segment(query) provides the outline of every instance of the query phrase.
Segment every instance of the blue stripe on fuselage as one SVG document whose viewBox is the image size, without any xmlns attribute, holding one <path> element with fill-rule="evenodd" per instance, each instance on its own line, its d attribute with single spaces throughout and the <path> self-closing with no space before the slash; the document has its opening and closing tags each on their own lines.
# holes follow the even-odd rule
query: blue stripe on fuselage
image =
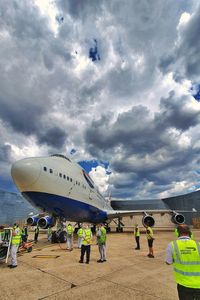
<svg viewBox="0 0 200 300">
<path fill-rule="evenodd" d="M 23 192 L 22 195 L 34 206 L 38 207 L 43 210 L 47 212 L 55 215 L 60 217 L 64 217 L 66 220 L 78 222 L 87 222 L 96 223 L 105 222 L 107 219 L 107 213 L 93 206 L 80 201 L 65 197 L 57 195 L 39 192 Z"/>
</svg>

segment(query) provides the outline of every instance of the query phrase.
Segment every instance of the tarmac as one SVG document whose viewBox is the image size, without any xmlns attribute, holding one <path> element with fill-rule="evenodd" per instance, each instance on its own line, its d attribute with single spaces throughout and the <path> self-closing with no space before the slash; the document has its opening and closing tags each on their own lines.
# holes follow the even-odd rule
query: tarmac
<svg viewBox="0 0 200 300">
<path fill-rule="evenodd" d="M 113 299 L 130 300 L 151 300 L 155 299 L 170 300 L 178 300 L 176 286 L 173 276 L 172 266 L 165 265 L 165 255 L 167 244 L 176 237 L 173 232 L 163 232 L 159 231 L 155 233 L 154 249 L 155 253 L 155 258 L 147 258 L 148 249 L 145 234 L 141 234 L 141 250 L 135 250 L 136 245 L 132 233 L 111 233 L 107 235 L 107 262 L 101 263 L 96 263 L 99 258 L 98 248 L 95 236 L 91 250 L 91 257 L 90 264 L 81 264 L 78 262 L 80 257 L 80 249 L 78 249 L 76 239 L 74 242 L 74 248 L 71 252 L 66 249 L 66 244 L 50 244 L 47 240 L 46 234 L 41 234 L 38 242 L 31 253 L 24 252 L 18 255 L 18 267 L 13 269 L 8 268 L 4 261 L 0 261 L 0 299 L 26 299 L 30 300 L 35 299 L 39 300 L 46 299 L 50 300 L 57 299 L 81 300 L 85 299 L 92 300 L 109 300 Z M 194 239 L 200 241 L 200 230 L 194 230 Z"/>
</svg>

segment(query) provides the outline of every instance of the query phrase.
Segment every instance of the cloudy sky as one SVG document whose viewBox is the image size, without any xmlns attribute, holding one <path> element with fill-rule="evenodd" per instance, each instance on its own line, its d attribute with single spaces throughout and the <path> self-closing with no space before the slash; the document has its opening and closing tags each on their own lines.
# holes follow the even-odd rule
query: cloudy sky
<svg viewBox="0 0 200 300">
<path fill-rule="evenodd" d="M 141 199 L 167 197 L 197 190 L 200 186 L 200 43 L 199 35 L 200 29 L 200 1 L 149 0 L 54 0 L 1 0 L 0 5 L 0 163 L 0 189 L 14 191 L 15 187 L 11 180 L 10 169 L 12 162 L 25 157 L 49 155 L 53 153 L 62 153 L 82 162 L 105 194 L 111 193 L 113 198 Z"/>
</svg>

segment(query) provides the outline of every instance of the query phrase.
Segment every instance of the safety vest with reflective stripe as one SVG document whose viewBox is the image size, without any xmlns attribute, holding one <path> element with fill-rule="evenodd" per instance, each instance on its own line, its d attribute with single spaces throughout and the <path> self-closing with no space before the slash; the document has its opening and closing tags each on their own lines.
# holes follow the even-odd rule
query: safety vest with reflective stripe
<svg viewBox="0 0 200 300">
<path fill-rule="evenodd" d="M 106 241 L 106 233 L 107 233 L 105 228 L 102 226 L 99 230 L 97 236 L 97 240 L 99 245 L 105 245 Z"/>
<path fill-rule="evenodd" d="M 86 229 L 85 230 L 84 228 L 83 233 L 82 245 L 91 245 L 92 241 L 92 233 L 90 228 Z"/>
<path fill-rule="evenodd" d="M 147 227 L 146 232 L 147 239 L 153 239 L 153 231 L 151 227 Z"/>
<path fill-rule="evenodd" d="M 14 232 L 17 234 L 12 236 L 11 244 L 14 245 L 18 246 L 20 244 L 21 238 L 21 230 L 18 228 L 17 228 L 12 232 Z"/>
<path fill-rule="evenodd" d="M 140 231 L 138 227 L 137 227 L 135 228 L 134 229 L 134 236 L 139 237 L 140 235 Z"/>
<path fill-rule="evenodd" d="M 179 284 L 186 287 L 193 288 L 200 288 L 200 244 L 195 241 L 190 239 L 188 239 L 180 240 L 182 239 L 171 242 L 171 244 L 173 251 L 173 256 L 174 264 L 173 262 L 175 280 Z"/>
<path fill-rule="evenodd" d="M 71 236 L 73 233 L 73 229 L 72 225 L 68 225 L 67 228 L 67 235 Z"/>
<path fill-rule="evenodd" d="M 83 229 L 81 228 L 79 228 L 77 234 L 80 239 L 83 235 Z"/>
</svg>

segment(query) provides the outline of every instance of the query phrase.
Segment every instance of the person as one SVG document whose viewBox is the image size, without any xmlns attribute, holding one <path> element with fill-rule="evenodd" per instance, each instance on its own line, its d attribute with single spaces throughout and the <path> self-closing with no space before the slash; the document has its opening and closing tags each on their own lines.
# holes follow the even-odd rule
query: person
<svg viewBox="0 0 200 300">
<path fill-rule="evenodd" d="M 4 226 L 0 226 L 0 245 L 4 242 L 5 234 Z"/>
<path fill-rule="evenodd" d="M 77 232 L 78 238 L 78 248 L 81 249 L 82 239 L 83 233 L 83 229 L 81 224 L 80 223 L 80 227 Z"/>
<path fill-rule="evenodd" d="M 17 224 L 16 223 L 13 227 L 12 234 L 11 242 L 10 255 L 11 258 L 10 263 L 8 266 L 8 267 L 13 268 L 17 267 L 17 251 L 21 241 L 21 231 Z"/>
<path fill-rule="evenodd" d="M 51 242 L 52 234 L 52 227 L 48 227 L 47 232 L 47 240 Z"/>
<path fill-rule="evenodd" d="M 38 242 L 39 230 L 39 226 L 37 225 L 34 231 L 35 232 L 34 237 L 34 242 L 37 243 Z"/>
<path fill-rule="evenodd" d="M 166 255 L 166 259 L 165 261 L 167 265 L 173 265 L 175 281 L 176 281 L 178 294 L 180 300 L 200 300 L 200 243 L 195 241 L 190 238 L 191 232 L 189 226 L 186 225 L 177 227 L 178 235 L 178 239 L 169 243 L 167 247 Z"/>
<path fill-rule="evenodd" d="M 73 232 L 74 230 L 71 224 L 70 223 L 66 226 L 67 238 L 67 250 L 68 250 L 72 251 L 73 249 Z"/>
<path fill-rule="evenodd" d="M 140 250 L 140 230 L 138 224 L 135 224 L 134 233 L 135 239 L 137 246 L 135 249 L 136 250 Z"/>
<path fill-rule="evenodd" d="M 28 236 L 28 228 L 26 224 L 23 226 L 22 233 L 22 240 L 23 242 L 27 242 Z"/>
<path fill-rule="evenodd" d="M 96 234 L 97 238 L 97 242 L 99 250 L 100 258 L 100 259 L 96 261 L 99 263 L 107 262 L 106 261 L 106 230 L 104 226 L 102 225 L 104 224 L 99 224 L 97 227 L 97 232 Z"/>
<path fill-rule="evenodd" d="M 148 244 L 149 252 L 147 256 L 150 258 L 154 258 L 153 245 L 154 237 L 153 233 L 153 229 L 150 226 L 146 225 L 145 224 L 146 231 L 146 235 Z"/>
<path fill-rule="evenodd" d="M 88 225 L 86 224 L 84 224 L 83 227 L 82 246 L 81 244 L 81 254 L 80 258 L 79 263 L 83 263 L 84 261 L 84 256 L 86 252 L 86 264 L 89 264 L 90 259 L 90 255 L 92 240 L 92 232 Z"/>
</svg>

